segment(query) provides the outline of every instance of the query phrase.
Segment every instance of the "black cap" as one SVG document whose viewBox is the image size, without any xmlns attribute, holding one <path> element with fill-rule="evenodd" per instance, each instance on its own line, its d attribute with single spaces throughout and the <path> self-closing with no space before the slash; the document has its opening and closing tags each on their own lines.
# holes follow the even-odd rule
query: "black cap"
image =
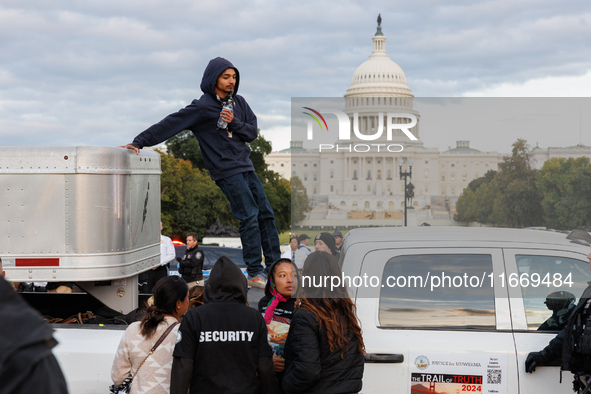
<svg viewBox="0 0 591 394">
<path fill-rule="evenodd" d="M 315 240 L 320 240 L 324 242 L 328 247 L 331 251 L 333 256 L 336 256 L 337 251 L 336 250 L 336 245 L 334 236 L 330 233 L 326 232 L 323 232 L 316 235 Z"/>
<path fill-rule="evenodd" d="M 341 231 L 337 230 L 336 230 L 331 234 L 335 237 L 339 237 L 343 238 L 343 235 Z"/>
<path fill-rule="evenodd" d="M 307 234 L 301 234 L 298 239 L 300 242 L 307 239 L 311 239 L 310 238 Z"/>
</svg>

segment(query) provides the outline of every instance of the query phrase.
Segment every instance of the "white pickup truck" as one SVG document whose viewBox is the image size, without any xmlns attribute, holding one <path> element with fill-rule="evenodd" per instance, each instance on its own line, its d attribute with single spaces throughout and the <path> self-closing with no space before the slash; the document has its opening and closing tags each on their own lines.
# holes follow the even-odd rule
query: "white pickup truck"
<svg viewBox="0 0 591 394">
<path fill-rule="evenodd" d="M 415 228 L 376 228 L 351 230 L 346 236 L 341 261 L 344 277 L 351 278 L 350 293 L 355 300 L 367 351 L 362 394 L 383 393 L 410 394 L 427 393 L 485 393 L 489 394 L 546 393 L 572 393 L 570 373 L 566 372 L 560 384 L 559 366 L 538 367 L 534 374 L 525 374 L 524 363 L 528 352 L 543 349 L 557 332 L 537 330 L 554 313 L 549 308 L 551 295 L 560 291 L 580 296 L 591 277 L 588 259 L 589 246 L 567 239 L 567 234 L 536 230 L 448 227 L 419 227 Z M 55 352 L 67 378 L 71 393 L 101 393 L 110 382 L 110 366 L 122 332 L 120 327 L 70 327 L 57 329 L 56 338 L 61 342 Z M 559 302 L 575 302 L 566 298 L 554 300 Z"/>
<path fill-rule="evenodd" d="M 567 239 L 567 234 L 538 230 L 450 227 L 418 227 L 414 228 L 373 228 L 352 230 L 346 235 L 341 261 L 344 277 L 353 281 L 350 291 L 355 300 L 367 351 L 363 387 L 363 394 L 378 393 L 572 393 L 571 374 L 565 371 L 562 385 L 558 366 L 537 367 L 535 374 L 526 374 L 524 365 L 528 352 L 542 350 L 556 334 L 563 319 L 555 319 L 560 312 L 565 313 L 582 293 L 591 277 L 588 258 L 589 246 L 580 240 Z"/>
<path fill-rule="evenodd" d="M 539 367 L 534 374 L 525 374 L 524 362 L 528 352 L 542 349 L 557 332 L 537 329 L 547 327 L 559 305 L 562 311 L 580 295 L 591 277 L 587 255 L 590 247 L 566 238 L 566 234 L 535 230 L 447 227 L 354 229 L 345 237 L 341 261 L 344 277 L 350 278 L 350 292 L 356 303 L 367 351 L 362 393 L 495 393 L 571 393 L 569 373 L 559 384 L 559 366 Z M 0 148 L 0 187 L 2 191 L 1 217 L 6 220 L 0 228 L 0 252 L 9 281 L 73 281 L 96 301 L 125 314 L 138 306 L 137 274 L 159 264 L 160 162 L 158 154 L 144 150 L 139 156 L 123 149 L 88 147 L 54 148 L 11 148 Z M 62 368 L 71 394 L 105 393 L 110 383 L 110 368 L 125 326 L 57 325 L 55 336 L 59 343 L 54 352 Z M 43 304 L 61 305 L 69 316 L 75 300 L 85 296 L 61 294 L 30 294 Z"/>
</svg>

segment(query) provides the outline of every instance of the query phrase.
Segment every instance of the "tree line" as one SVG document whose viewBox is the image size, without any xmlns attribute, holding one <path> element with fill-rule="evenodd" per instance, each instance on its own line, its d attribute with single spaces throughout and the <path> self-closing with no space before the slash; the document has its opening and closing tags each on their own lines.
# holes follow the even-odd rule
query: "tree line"
<svg viewBox="0 0 591 394">
<path fill-rule="evenodd" d="M 459 197 L 456 206 L 457 213 L 454 218 L 458 222 L 475 222 L 486 225 L 520 228 L 538 226 L 561 230 L 568 230 L 591 226 L 591 165 L 588 158 L 553 158 L 545 162 L 540 171 L 531 167 L 531 149 L 525 140 L 519 139 L 512 146 L 512 154 L 505 157 L 499 165 L 499 171 L 489 171 L 483 176 L 472 181 Z"/>
<path fill-rule="evenodd" d="M 161 211 L 163 226 L 163 233 L 170 235 L 176 239 L 181 239 L 189 232 L 196 232 L 202 239 L 206 230 L 219 219 L 222 225 L 238 226 L 238 220 L 232 215 L 229 203 L 221 191 L 211 179 L 205 167 L 198 141 L 190 131 L 185 131 L 173 137 L 166 142 L 168 154 L 160 152 L 162 173 L 161 178 Z M 256 173 L 263 185 L 268 199 L 274 211 L 277 229 L 279 233 L 289 230 L 292 219 L 296 221 L 303 219 L 310 208 L 306 190 L 297 177 L 292 177 L 290 181 L 282 178 L 275 172 L 268 169 L 264 159 L 272 150 L 271 143 L 260 136 L 248 145 L 251 149 L 250 157 Z"/>
</svg>

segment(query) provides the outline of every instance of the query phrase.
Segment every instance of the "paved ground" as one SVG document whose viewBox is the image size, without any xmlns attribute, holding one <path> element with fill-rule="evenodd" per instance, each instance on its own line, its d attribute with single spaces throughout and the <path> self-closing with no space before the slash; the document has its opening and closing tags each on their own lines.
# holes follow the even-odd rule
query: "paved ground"
<svg viewBox="0 0 591 394">
<path fill-rule="evenodd" d="M 251 287 L 247 294 L 248 296 L 248 301 L 251 307 L 258 309 L 258 303 L 260 299 L 264 296 L 264 291 L 265 290 L 252 287 Z"/>
</svg>

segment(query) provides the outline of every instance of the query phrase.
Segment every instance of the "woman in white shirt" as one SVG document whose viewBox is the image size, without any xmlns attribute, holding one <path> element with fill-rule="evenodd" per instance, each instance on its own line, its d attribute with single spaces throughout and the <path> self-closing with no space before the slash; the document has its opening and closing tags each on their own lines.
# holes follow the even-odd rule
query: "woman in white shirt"
<svg viewBox="0 0 591 394">
<path fill-rule="evenodd" d="M 130 374 L 136 374 L 132 382 L 130 394 L 145 392 L 149 389 L 150 393 L 166 394 L 170 393 L 170 382 L 173 353 L 177 337 L 179 324 L 177 324 L 152 354 L 146 359 L 151 349 L 170 325 L 180 322 L 181 318 L 186 312 L 189 304 L 188 295 L 188 287 L 185 281 L 177 276 L 169 276 L 160 280 L 153 288 L 154 304 L 147 309 L 146 315 L 142 321 L 132 323 L 126 330 L 119 345 L 112 368 L 112 380 L 117 385 L 121 384 Z"/>
</svg>

